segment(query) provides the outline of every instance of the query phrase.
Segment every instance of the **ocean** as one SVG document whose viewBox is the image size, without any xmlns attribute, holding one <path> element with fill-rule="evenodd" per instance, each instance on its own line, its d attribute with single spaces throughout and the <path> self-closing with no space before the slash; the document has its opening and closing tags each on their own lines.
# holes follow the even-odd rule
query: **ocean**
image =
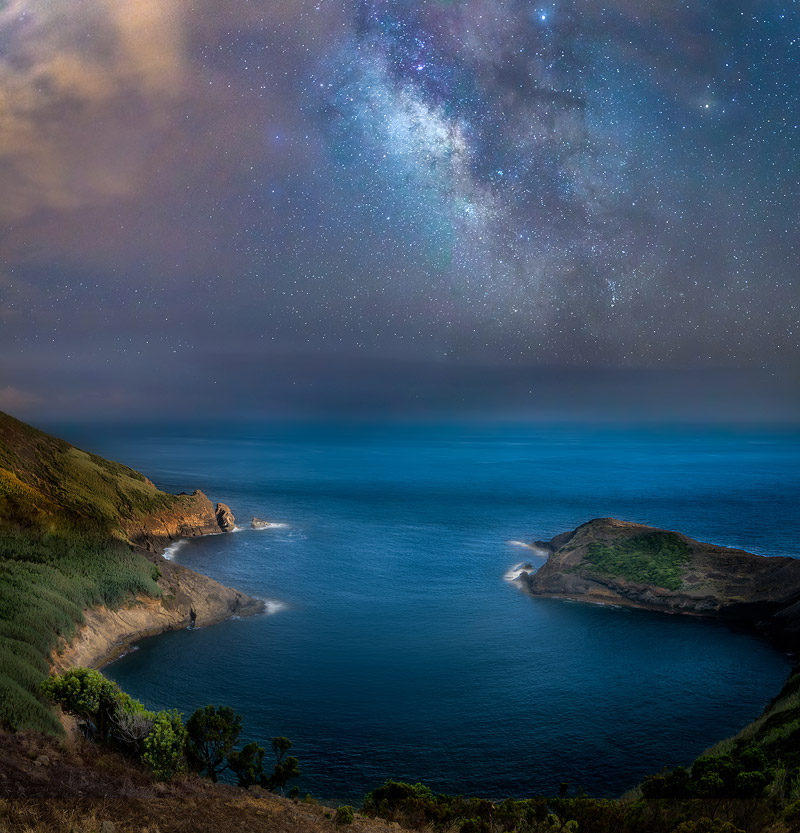
<svg viewBox="0 0 800 833">
<path fill-rule="evenodd" d="M 104 670 L 126 690 L 152 708 L 176 707 L 187 715 L 206 703 L 231 705 L 244 717 L 243 739 L 268 743 L 275 734 L 290 737 L 302 772 L 298 787 L 320 799 L 359 804 L 364 794 L 390 778 L 425 783 L 436 791 L 498 798 L 557 792 L 562 781 L 596 796 L 616 796 L 663 767 L 689 763 L 706 748 L 754 719 L 783 684 L 792 661 L 757 635 L 716 622 L 526 596 L 507 578 L 517 564 L 537 559 L 519 543 L 549 538 L 593 518 L 610 516 L 683 532 L 692 537 L 765 555 L 800 555 L 800 436 L 796 429 L 492 424 L 162 424 L 91 427 L 57 426 L 59 434 L 79 446 L 138 468 L 161 488 L 175 492 L 199 489 L 232 507 L 241 531 L 180 543 L 169 554 L 180 563 L 268 601 L 265 615 L 150 638 Z M 264 531 L 247 528 L 253 516 L 273 522 Z"/>
</svg>

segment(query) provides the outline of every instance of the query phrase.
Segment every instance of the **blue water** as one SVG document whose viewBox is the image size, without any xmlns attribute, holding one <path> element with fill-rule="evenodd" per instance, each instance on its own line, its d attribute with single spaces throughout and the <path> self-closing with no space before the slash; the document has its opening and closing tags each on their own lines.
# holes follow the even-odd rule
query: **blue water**
<svg viewBox="0 0 800 833">
<path fill-rule="evenodd" d="M 303 773 L 299 786 L 321 798 L 354 802 L 389 777 L 426 783 L 437 791 L 503 797 L 555 792 L 562 780 L 596 795 L 617 795 L 660 767 L 688 763 L 706 747 L 752 720 L 780 688 L 791 662 L 757 636 L 713 622 L 527 597 L 503 576 L 531 553 L 509 542 L 545 539 L 594 517 L 611 516 L 681 531 L 690 536 L 767 555 L 800 555 L 800 436 L 792 431 L 494 426 L 172 426 L 85 431 L 63 428 L 60 433 L 79 445 L 134 466 L 170 492 L 201 488 L 213 499 L 228 502 L 244 526 L 254 514 L 286 526 L 189 541 L 175 551 L 175 560 L 270 602 L 271 614 L 148 639 L 106 672 L 150 707 L 176 706 L 187 714 L 208 702 L 233 705 L 244 717 L 247 740 L 290 736 Z"/>
</svg>

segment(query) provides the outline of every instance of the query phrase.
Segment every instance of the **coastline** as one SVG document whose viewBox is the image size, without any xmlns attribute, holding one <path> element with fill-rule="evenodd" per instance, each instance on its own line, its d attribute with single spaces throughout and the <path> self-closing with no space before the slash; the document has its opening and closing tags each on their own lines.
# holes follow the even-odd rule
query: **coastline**
<svg viewBox="0 0 800 833">
<path fill-rule="evenodd" d="M 115 611 L 102 605 L 84 610 L 84 622 L 70 639 L 62 639 L 51 655 L 51 672 L 62 673 L 69 668 L 79 666 L 101 668 L 124 654 L 139 640 L 165 632 L 190 627 L 192 620 L 191 615 L 194 610 L 197 624 L 204 626 L 218 623 L 234 616 L 249 616 L 264 612 L 265 602 L 223 585 L 209 577 L 166 559 L 160 554 L 146 553 L 162 573 L 158 583 L 162 590 L 162 597 L 137 596 Z"/>
</svg>

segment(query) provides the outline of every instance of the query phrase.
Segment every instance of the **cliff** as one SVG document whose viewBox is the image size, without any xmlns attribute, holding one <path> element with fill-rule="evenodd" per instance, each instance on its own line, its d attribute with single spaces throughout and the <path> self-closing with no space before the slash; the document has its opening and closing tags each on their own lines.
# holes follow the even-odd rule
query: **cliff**
<svg viewBox="0 0 800 833">
<path fill-rule="evenodd" d="M 678 533 L 609 518 L 596 519 L 546 541 L 534 544 L 550 553 L 546 563 L 535 572 L 523 572 L 520 577 L 523 588 L 534 595 L 567 598 L 592 602 L 628 605 L 665 612 L 719 617 L 759 626 L 790 647 L 800 646 L 800 560 L 784 557 L 768 557 L 697 541 Z"/>
<path fill-rule="evenodd" d="M 102 605 L 84 611 L 83 623 L 70 639 L 62 639 L 52 658 L 52 669 L 60 673 L 72 666 L 99 667 L 119 656 L 133 643 L 143 638 L 194 624 L 199 627 L 218 622 L 231 617 L 252 615 L 263 611 L 263 602 L 221 584 L 208 577 L 168 561 L 158 564 L 161 575 L 157 582 L 163 595 L 155 597 L 140 594 L 115 610 Z"/>
<path fill-rule="evenodd" d="M 164 547 L 179 538 L 222 533 L 235 528 L 234 516 L 225 504 L 214 506 L 202 492 L 174 495 L 159 490 L 140 472 L 81 450 L 0 412 L 0 598 L 0 726 L 56 730 L 57 722 L 39 694 L 38 683 L 51 668 L 102 664 L 141 637 L 192 624 L 204 625 L 235 615 L 247 615 L 263 610 L 263 603 L 160 557 Z"/>
</svg>

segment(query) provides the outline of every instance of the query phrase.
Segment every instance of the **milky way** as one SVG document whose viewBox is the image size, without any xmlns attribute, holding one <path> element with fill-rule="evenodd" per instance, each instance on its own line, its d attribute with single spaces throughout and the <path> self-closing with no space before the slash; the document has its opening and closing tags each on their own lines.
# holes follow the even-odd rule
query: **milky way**
<svg viewBox="0 0 800 833">
<path fill-rule="evenodd" d="M 0 181 L 3 185 L 0 286 L 5 404 L 36 408 L 56 399 L 73 409 L 89 387 L 101 407 L 128 407 L 134 388 L 152 393 L 192 383 L 208 394 L 206 368 L 224 367 L 232 407 L 246 407 L 252 375 L 281 365 L 276 396 L 292 400 L 292 387 L 309 391 L 337 367 L 351 373 L 400 365 L 463 368 L 584 368 L 588 371 L 761 372 L 776 378 L 797 372 L 800 9 L 797 2 L 504 2 L 493 0 L 270 4 L 145 2 L 123 11 L 111 0 L 41 3 L 11 0 L 0 5 Z"/>
</svg>

